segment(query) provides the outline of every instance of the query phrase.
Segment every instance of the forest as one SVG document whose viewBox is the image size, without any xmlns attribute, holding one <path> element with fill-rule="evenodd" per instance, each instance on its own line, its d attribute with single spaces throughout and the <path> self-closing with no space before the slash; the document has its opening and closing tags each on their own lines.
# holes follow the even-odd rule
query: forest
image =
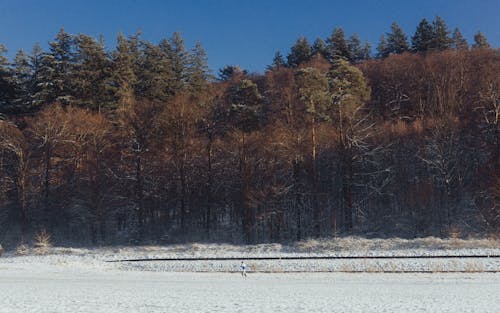
<svg viewBox="0 0 500 313">
<path fill-rule="evenodd" d="M 373 55 L 371 46 L 354 34 L 347 37 L 342 28 L 335 28 L 327 39 L 318 38 L 312 43 L 300 36 L 285 57 L 278 51 L 264 73 L 250 73 L 236 65 L 227 65 L 215 74 L 208 68 L 206 52 L 200 43 L 189 49 L 178 32 L 156 44 L 142 39 L 140 32 L 129 36 L 119 35 L 114 49 L 106 49 L 103 38 L 59 31 L 46 51 L 36 44 L 30 54 L 21 50 L 9 61 L 6 48 L 0 44 L 0 241 L 6 246 L 29 242 L 37 232 L 49 233 L 54 242 L 87 245 L 161 243 L 204 241 L 243 243 L 276 242 L 347 235 L 414 238 L 424 236 L 459 237 L 500 235 L 500 49 L 491 46 L 479 31 L 470 47 L 457 28 L 451 32 L 439 16 L 432 21 L 422 20 L 410 38 L 395 22 L 381 37 Z"/>
</svg>

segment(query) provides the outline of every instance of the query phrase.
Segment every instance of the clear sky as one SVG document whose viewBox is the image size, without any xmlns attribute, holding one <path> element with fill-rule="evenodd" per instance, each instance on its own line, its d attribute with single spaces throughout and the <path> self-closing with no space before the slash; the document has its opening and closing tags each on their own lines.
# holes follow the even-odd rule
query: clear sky
<svg viewBox="0 0 500 313">
<path fill-rule="evenodd" d="M 317 37 L 326 38 L 334 27 L 343 27 L 347 35 L 357 32 L 362 40 L 368 39 L 374 48 L 381 34 L 388 32 L 391 22 L 396 21 L 410 38 L 421 18 L 433 20 L 436 15 L 443 17 L 449 28 L 459 27 L 466 39 L 471 42 L 475 32 L 481 29 L 493 46 L 500 47 L 500 0 L 424 0 L 416 1 L 394 0 L 341 0 L 160 0 L 0 0 L 0 42 L 8 48 L 10 58 L 21 48 L 30 52 L 34 43 L 38 42 L 45 48 L 62 26 L 71 34 L 83 33 L 97 37 L 103 33 L 107 48 L 114 48 L 118 32 L 130 35 L 141 29 L 144 39 L 156 42 L 169 37 L 175 31 L 179 31 L 190 48 L 199 40 L 207 50 L 210 66 L 214 71 L 227 64 L 238 65 L 251 71 L 263 71 L 272 60 L 275 51 L 279 50 L 286 56 L 290 47 L 301 34 L 312 41 Z"/>
</svg>

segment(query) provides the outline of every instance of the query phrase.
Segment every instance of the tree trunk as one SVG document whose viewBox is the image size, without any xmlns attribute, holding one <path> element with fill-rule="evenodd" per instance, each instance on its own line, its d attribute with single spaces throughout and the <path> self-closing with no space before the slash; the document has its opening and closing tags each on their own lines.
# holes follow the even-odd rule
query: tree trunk
<svg viewBox="0 0 500 313">
<path fill-rule="evenodd" d="M 212 183 L 213 185 L 212 178 L 212 138 L 210 134 L 207 149 L 207 186 L 206 190 L 207 194 L 207 199 L 205 217 L 205 228 L 207 239 L 210 237 L 211 210 L 212 204 Z"/>
<path fill-rule="evenodd" d="M 45 167 L 44 188 L 44 207 L 45 215 L 44 219 L 46 228 L 49 224 L 49 214 L 50 210 L 49 205 L 49 197 L 50 179 L 51 147 L 49 143 L 46 144 L 45 161 Z"/>
<path fill-rule="evenodd" d="M 353 227 L 353 197 L 352 193 L 353 179 L 353 169 L 352 158 L 349 151 L 344 151 L 345 156 L 344 159 L 344 163 L 346 167 L 346 172 L 344 178 L 344 226 L 346 231 L 351 231 Z"/>
<path fill-rule="evenodd" d="M 180 177 L 181 189 L 181 197 L 180 201 L 181 205 L 181 229 L 183 233 L 186 233 L 186 205 L 185 201 L 186 197 L 186 188 L 185 167 L 185 154 L 182 155 L 181 162 L 179 172 Z"/>
<path fill-rule="evenodd" d="M 302 238 L 301 215 L 302 203 L 302 199 L 301 194 L 299 189 L 300 183 L 300 162 L 296 156 L 296 159 L 294 163 L 294 174 L 295 194 L 295 198 L 296 220 L 296 226 L 297 230 L 296 237 L 297 240 L 301 240 Z"/>
<path fill-rule="evenodd" d="M 246 140 L 245 133 L 242 133 L 241 141 L 240 168 L 241 190 L 240 188 L 241 206 L 243 211 L 242 218 L 242 224 L 246 242 L 251 243 L 253 239 L 254 223 L 255 216 L 254 211 L 248 204 L 247 198 L 249 189 L 249 181 L 250 177 L 249 170 L 246 158 L 247 154 L 246 147 Z"/>
<path fill-rule="evenodd" d="M 18 201 L 20 208 L 20 218 L 21 226 L 23 230 L 23 234 L 26 231 L 30 221 L 27 210 L 26 195 L 26 179 L 27 161 L 23 152 L 18 154 L 19 159 L 17 181 L 17 193 Z"/>
<path fill-rule="evenodd" d="M 317 153 L 316 149 L 317 144 L 316 131 L 316 122 L 314 114 L 315 114 L 314 103 L 315 102 L 311 101 L 311 105 L 313 113 L 311 119 L 311 141 L 312 147 L 311 147 L 312 185 L 312 206 L 313 212 L 314 234 L 315 238 L 320 236 L 320 214 L 318 205 L 317 194 L 318 175 L 317 174 Z"/>
<path fill-rule="evenodd" d="M 143 200 L 143 184 L 141 158 L 139 152 L 136 156 L 136 197 L 137 213 L 139 232 L 139 240 L 142 240 L 144 235 L 144 223 Z"/>
</svg>

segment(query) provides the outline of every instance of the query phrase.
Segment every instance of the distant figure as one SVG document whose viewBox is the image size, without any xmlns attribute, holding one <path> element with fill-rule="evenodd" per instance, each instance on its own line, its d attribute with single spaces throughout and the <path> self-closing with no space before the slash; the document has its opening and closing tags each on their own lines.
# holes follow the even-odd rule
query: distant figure
<svg viewBox="0 0 500 313">
<path fill-rule="evenodd" d="M 244 278 L 245 277 L 247 276 L 246 272 L 247 268 L 247 266 L 244 261 L 241 261 L 240 270 L 241 268 L 241 274 Z"/>
</svg>

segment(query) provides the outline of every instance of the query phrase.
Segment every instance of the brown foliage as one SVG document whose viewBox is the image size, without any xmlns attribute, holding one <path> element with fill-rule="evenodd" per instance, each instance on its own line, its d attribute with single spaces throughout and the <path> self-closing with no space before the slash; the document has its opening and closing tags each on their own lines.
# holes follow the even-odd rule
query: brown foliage
<svg viewBox="0 0 500 313">
<path fill-rule="evenodd" d="M 477 49 L 470 51 L 444 51 L 424 55 L 410 54 L 394 55 L 382 60 L 366 61 L 360 65 L 372 91 L 371 100 L 364 106 L 365 97 L 360 97 L 351 111 L 342 110 L 342 94 L 336 98 L 325 74 L 332 65 L 316 58 L 303 66 L 311 67 L 324 84 L 310 87 L 321 94 L 318 106 L 307 108 L 312 104 L 301 97 L 297 72 L 302 70 L 283 67 L 265 72 L 265 76 L 238 74 L 194 97 L 187 92 L 179 91 L 164 101 L 129 98 L 106 115 L 71 106 L 49 105 L 29 117 L 0 121 L 0 218 L 1 228 L 13 216 L 32 231 L 44 227 L 55 237 L 84 239 L 95 243 L 108 241 L 125 243 L 146 240 L 193 240 L 223 239 L 255 241 L 293 239 L 353 230 L 394 233 L 399 235 L 444 234 L 454 229 L 498 232 L 499 226 L 499 114 L 500 59 L 497 51 Z M 348 91 L 352 82 L 336 80 Z M 337 221 L 344 221 L 343 228 L 336 229 Z"/>
</svg>

